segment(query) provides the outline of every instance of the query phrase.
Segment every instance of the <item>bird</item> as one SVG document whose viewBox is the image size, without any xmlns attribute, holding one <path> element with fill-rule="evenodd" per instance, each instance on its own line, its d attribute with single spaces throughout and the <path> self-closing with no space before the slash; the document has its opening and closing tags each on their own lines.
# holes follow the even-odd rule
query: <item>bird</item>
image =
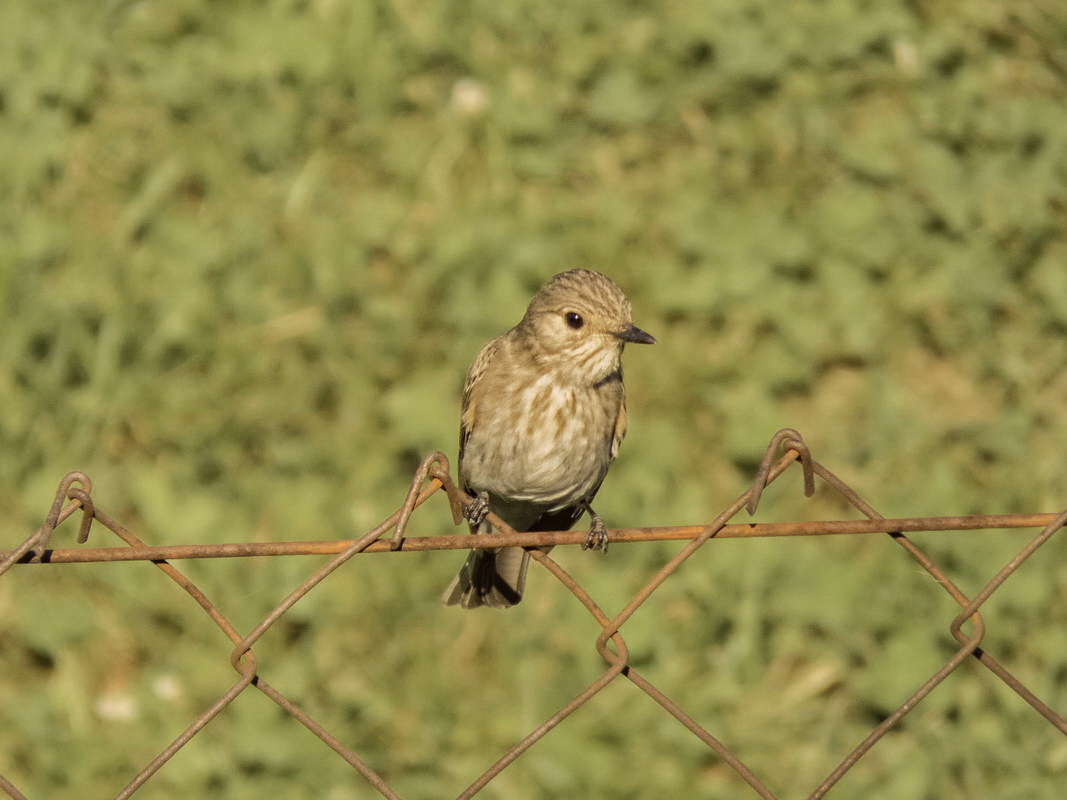
<svg viewBox="0 0 1067 800">
<path fill-rule="evenodd" d="M 476 356 L 466 376 L 462 393 L 459 456 L 460 487 L 474 498 L 464 511 L 471 533 L 493 533 L 486 516 L 490 510 L 518 532 L 568 530 L 587 512 L 592 524 L 583 549 L 607 550 L 607 528 L 591 506 L 628 429 L 621 359 L 625 344 L 654 344 L 657 339 L 633 324 L 631 303 L 612 278 L 590 269 L 574 269 L 555 275 L 535 293 L 519 324 L 486 344 Z M 446 606 L 507 608 L 521 601 L 525 588 L 529 553 L 521 547 L 472 549 L 461 569 L 441 597 Z"/>
</svg>

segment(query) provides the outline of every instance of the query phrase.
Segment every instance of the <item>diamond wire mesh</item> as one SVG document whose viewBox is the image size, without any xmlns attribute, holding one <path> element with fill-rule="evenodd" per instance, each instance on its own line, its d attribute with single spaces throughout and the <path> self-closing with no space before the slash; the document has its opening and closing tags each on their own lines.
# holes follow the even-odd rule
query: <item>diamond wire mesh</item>
<svg viewBox="0 0 1067 800">
<path fill-rule="evenodd" d="M 83 472 L 70 472 L 61 482 L 44 525 L 12 551 L 0 552 L 0 576 L 19 563 L 60 563 L 67 561 L 151 560 L 158 569 L 190 595 L 233 644 L 229 659 L 237 677 L 234 683 L 192 721 L 184 731 L 128 782 L 116 797 L 129 798 L 224 709 L 250 688 L 260 691 L 319 738 L 387 799 L 400 797 L 375 769 L 263 677 L 253 648 L 257 641 L 302 598 L 356 554 L 380 549 L 407 550 L 518 544 L 531 548 L 531 555 L 581 603 L 601 628 L 594 645 L 607 666 L 600 676 L 500 757 L 457 796 L 457 800 L 473 797 L 527 750 L 616 679 L 625 679 L 650 697 L 736 772 L 757 796 L 770 800 L 778 797 L 736 754 L 632 666 L 622 630 L 626 622 L 679 567 L 712 537 L 885 532 L 941 586 L 961 608 L 947 627 L 959 646 L 947 661 L 853 748 L 807 797 L 812 800 L 825 796 L 872 747 L 967 660 L 972 658 L 1000 679 L 1065 736 L 1067 720 L 1042 701 L 981 646 L 987 631 L 979 608 L 1067 522 L 1067 513 L 963 518 L 938 517 L 887 521 L 849 486 L 812 456 L 799 433 L 785 428 L 773 436 L 752 486 L 705 526 L 615 531 L 612 538 L 628 541 L 679 538 L 690 539 L 614 616 L 608 615 L 573 577 L 538 546 L 582 542 L 584 532 L 518 534 L 490 513 L 497 535 L 441 537 L 421 548 L 404 536 L 411 515 L 437 492 L 445 492 L 455 524 L 461 521 L 463 508 L 472 500 L 452 482 L 447 458 L 439 452 L 425 457 L 416 472 L 403 505 L 385 520 L 357 540 L 290 547 L 221 545 L 151 548 L 93 502 L 91 481 Z M 185 557 L 230 557 L 246 555 L 284 555 L 295 552 L 332 552 L 333 558 L 316 570 L 243 636 L 200 588 L 166 559 Z M 1042 527 L 972 598 L 965 595 L 939 566 L 905 534 L 904 530 L 965 529 L 991 527 Z M 798 461 L 803 470 L 805 493 L 811 497 L 817 477 L 871 522 L 867 525 L 825 522 L 735 526 L 728 524 L 743 508 L 754 514 L 764 488 Z M 55 527 L 81 510 L 78 543 L 85 544 L 94 521 L 117 535 L 128 548 L 88 548 L 77 551 L 49 550 L 48 541 Z M 0 774 L 0 788 L 11 798 L 26 798 L 12 782 Z"/>
</svg>

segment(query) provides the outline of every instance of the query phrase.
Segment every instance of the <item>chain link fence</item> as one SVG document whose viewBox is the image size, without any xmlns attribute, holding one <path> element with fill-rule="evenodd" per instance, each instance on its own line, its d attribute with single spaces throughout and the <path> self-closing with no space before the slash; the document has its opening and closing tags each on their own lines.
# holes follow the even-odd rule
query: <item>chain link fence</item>
<svg viewBox="0 0 1067 800">
<path fill-rule="evenodd" d="M 62 479 L 44 525 L 12 551 L 0 551 L 0 577 L 15 565 L 147 560 L 189 594 L 234 645 L 228 657 L 237 677 L 234 683 L 192 721 L 184 731 L 128 782 L 116 797 L 129 798 L 224 709 L 249 689 L 260 691 L 319 738 L 385 798 L 401 797 L 376 770 L 265 678 L 253 648 L 258 640 L 321 582 L 356 554 L 388 550 L 400 552 L 481 547 L 522 546 L 585 607 L 601 628 L 594 645 L 607 666 L 593 682 L 501 756 L 457 796 L 470 799 L 568 717 L 616 680 L 628 681 L 651 698 L 735 771 L 756 796 L 770 800 L 778 796 L 726 745 L 631 665 L 623 630 L 627 621 L 678 568 L 711 538 L 883 533 L 889 536 L 953 598 L 960 610 L 948 623 L 948 630 L 959 645 L 951 657 L 851 750 L 807 796 L 811 800 L 824 797 L 872 747 L 967 660 L 974 659 L 1004 683 L 1065 736 L 1067 719 L 1042 701 L 981 646 L 988 630 L 979 609 L 1033 554 L 1067 523 L 1067 513 L 886 519 L 835 474 L 813 458 L 799 433 L 785 428 L 773 436 L 752 486 L 706 525 L 610 530 L 613 543 L 673 539 L 689 541 L 613 616 L 604 611 L 583 587 L 541 548 L 584 542 L 585 531 L 518 533 L 490 513 L 496 534 L 419 537 L 404 536 L 412 515 L 435 494 L 444 493 L 456 525 L 462 521 L 462 511 L 472 500 L 453 483 L 447 458 L 439 452 L 428 455 L 418 467 L 403 506 L 359 539 L 315 542 L 270 542 L 150 547 L 94 503 L 89 476 L 73 471 Z M 310 575 L 246 634 L 241 634 L 204 592 L 170 561 L 177 559 L 291 555 L 332 554 L 333 558 Z M 905 534 L 912 531 L 1020 528 L 1041 528 L 973 597 L 968 597 L 930 557 Z M 743 508 L 755 514 L 763 490 L 795 463 L 802 468 L 806 495 L 812 496 L 818 478 L 864 516 L 864 520 L 842 521 L 730 524 Z M 126 546 L 49 549 L 49 539 L 56 526 L 81 511 L 78 544 L 86 544 L 95 521 L 117 535 Z M 23 800 L 26 796 L 2 774 L 0 786 L 10 797 Z"/>
</svg>

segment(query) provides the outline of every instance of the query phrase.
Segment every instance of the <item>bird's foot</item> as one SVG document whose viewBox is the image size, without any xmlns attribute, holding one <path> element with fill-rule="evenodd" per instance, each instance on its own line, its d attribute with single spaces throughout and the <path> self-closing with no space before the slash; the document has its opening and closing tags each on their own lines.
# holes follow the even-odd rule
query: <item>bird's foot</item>
<svg viewBox="0 0 1067 800">
<path fill-rule="evenodd" d="M 592 509 L 588 509 L 591 519 L 591 526 L 588 536 L 582 546 L 582 550 L 590 550 L 599 551 L 603 553 L 607 552 L 609 542 L 607 528 L 601 517 L 595 513 Z"/>
<path fill-rule="evenodd" d="M 478 526 L 485 518 L 489 512 L 489 496 L 487 491 L 482 491 L 477 494 L 472 502 L 464 509 L 463 514 L 464 518 L 473 526 Z"/>
</svg>

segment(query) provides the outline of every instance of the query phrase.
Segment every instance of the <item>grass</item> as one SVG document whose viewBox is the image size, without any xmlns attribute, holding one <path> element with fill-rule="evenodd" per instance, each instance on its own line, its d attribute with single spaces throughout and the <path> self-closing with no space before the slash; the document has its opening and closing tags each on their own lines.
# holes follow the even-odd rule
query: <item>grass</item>
<svg viewBox="0 0 1067 800">
<path fill-rule="evenodd" d="M 770 434 L 788 424 L 886 516 L 1061 509 L 1067 344 L 1067 146 L 1067 16 L 1055 3 L 941 3 L 527 3 L 151 2 L 92 4 L 5 3 L 0 11 L 0 518 L 10 546 L 38 526 L 61 475 L 77 467 L 93 476 L 97 502 L 153 543 L 354 537 L 397 507 L 421 453 L 454 450 L 461 377 L 480 344 L 515 323 L 535 288 L 557 271 L 581 264 L 611 273 L 633 300 L 637 322 L 661 343 L 626 355 L 632 429 L 597 504 L 610 525 L 684 524 L 708 519 L 745 488 Z M 731 746 L 784 797 L 800 797 L 951 653 L 951 601 L 886 539 L 709 543 L 624 629 L 638 668 Z M 456 554 L 357 558 L 292 610 L 256 649 L 266 675 L 381 771 L 406 799 L 453 794 L 599 673 L 592 622 L 543 574 L 532 575 L 529 599 L 509 614 L 463 614 L 436 603 L 459 560 Z M 148 565 L 13 569 L 0 584 L 0 770 L 32 798 L 111 795 L 232 682 L 224 638 Z M 979 666 L 966 664 L 844 779 L 831 798 L 1055 798 L 1067 772 L 1064 739 Z M 484 790 L 487 798 L 745 796 L 734 775 L 650 702 L 619 684 L 563 725 Z M 372 797 L 350 769 L 261 698 L 242 697 L 137 795 Z M 1061 713 L 1067 702 L 1063 537 L 1055 538 L 991 600 L 989 649 Z M 245 631 L 313 568 L 312 559 L 187 564 L 188 571 Z M 609 610 L 618 608 L 678 546 L 616 547 L 604 560 L 569 551 L 559 557 Z M 971 593 L 1023 544 L 1023 533 L 915 537 Z M 826 493 L 804 502 L 793 475 L 767 496 L 761 518 L 839 517 L 847 512 Z M 441 503 L 415 517 L 418 535 L 452 530 Z"/>
</svg>

